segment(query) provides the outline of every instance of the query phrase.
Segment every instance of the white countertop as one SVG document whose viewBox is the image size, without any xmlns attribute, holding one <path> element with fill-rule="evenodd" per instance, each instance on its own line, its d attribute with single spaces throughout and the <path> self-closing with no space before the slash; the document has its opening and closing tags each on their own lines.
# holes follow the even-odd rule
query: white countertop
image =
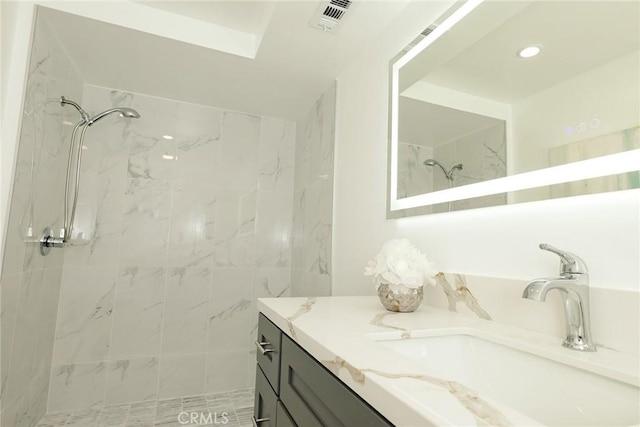
<svg viewBox="0 0 640 427">
<path fill-rule="evenodd" d="M 396 426 L 450 425 L 457 426 L 482 425 L 540 425 L 540 423 L 505 405 L 453 381 L 438 377 L 438 373 L 375 342 L 372 337 L 388 339 L 404 339 L 426 335 L 473 332 L 476 336 L 490 338 L 492 341 L 606 376 L 640 387 L 638 358 L 606 349 L 593 353 L 585 353 L 564 349 L 557 338 L 482 319 L 475 319 L 424 305 L 412 313 L 395 313 L 387 311 L 382 307 L 377 297 L 318 297 L 314 298 L 263 298 L 258 300 L 258 309 L 289 336 Z"/>
</svg>

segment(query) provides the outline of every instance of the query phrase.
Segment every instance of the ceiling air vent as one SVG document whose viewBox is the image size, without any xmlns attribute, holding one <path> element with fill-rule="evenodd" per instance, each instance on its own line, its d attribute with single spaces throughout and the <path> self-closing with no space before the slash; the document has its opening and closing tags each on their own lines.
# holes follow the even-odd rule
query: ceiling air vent
<svg viewBox="0 0 640 427">
<path fill-rule="evenodd" d="M 425 38 L 432 32 L 437 28 L 437 25 L 433 24 L 423 30 L 418 36 L 403 49 L 402 48 L 402 53 L 406 53 L 409 51 Z"/>
<path fill-rule="evenodd" d="M 330 0 L 328 1 L 323 1 L 319 6 L 310 22 L 311 26 L 327 32 L 335 32 L 342 22 L 347 11 L 352 4 L 352 0 Z"/>
</svg>

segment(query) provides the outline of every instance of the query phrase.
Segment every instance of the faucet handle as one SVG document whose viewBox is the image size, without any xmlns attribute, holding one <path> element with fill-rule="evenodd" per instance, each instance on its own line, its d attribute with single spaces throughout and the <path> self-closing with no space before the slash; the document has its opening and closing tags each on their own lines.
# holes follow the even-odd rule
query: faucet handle
<svg viewBox="0 0 640 427">
<path fill-rule="evenodd" d="M 574 254 L 554 247 L 545 243 L 539 245 L 540 249 L 548 251 L 554 253 L 560 257 L 561 264 L 560 273 L 564 275 L 565 274 L 584 274 L 588 273 L 588 269 L 585 262 L 578 256 Z"/>
</svg>

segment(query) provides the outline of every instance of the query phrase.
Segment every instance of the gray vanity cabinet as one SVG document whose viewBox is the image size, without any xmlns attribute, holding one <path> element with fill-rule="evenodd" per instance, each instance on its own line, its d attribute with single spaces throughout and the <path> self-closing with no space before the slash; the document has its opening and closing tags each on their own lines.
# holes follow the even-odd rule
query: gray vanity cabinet
<svg viewBox="0 0 640 427">
<path fill-rule="evenodd" d="M 272 355 L 267 368 L 275 371 L 271 363 L 277 358 L 279 362 L 279 379 L 271 379 L 263 369 L 265 356 L 262 352 L 266 344 L 258 344 L 258 363 L 256 383 L 256 400 L 254 410 L 256 425 L 274 427 L 388 427 L 393 425 L 353 392 L 321 364 L 268 320 L 264 315 L 260 314 L 258 338 L 258 343 L 278 343 L 270 347 L 274 350 L 267 353 Z M 273 334 L 273 327 L 281 334 L 277 339 Z"/>
</svg>

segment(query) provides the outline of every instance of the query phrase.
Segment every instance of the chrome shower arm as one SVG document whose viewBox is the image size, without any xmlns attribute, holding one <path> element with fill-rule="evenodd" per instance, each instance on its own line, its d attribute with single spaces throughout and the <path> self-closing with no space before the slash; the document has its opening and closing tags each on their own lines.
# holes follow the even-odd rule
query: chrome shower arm
<svg viewBox="0 0 640 427">
<path fill-rule="evenodd" d="M 77 109 L 80 114 L 85 122 L 89 122 L 90 118 L 86 111 L 80 107 L 80 105 L 73 101 L 67 99 L 63 96 L 61 96 L 60 101 L 60 102 L 62 106 L 66 105 L 70 105 Z"/>
</svg>

